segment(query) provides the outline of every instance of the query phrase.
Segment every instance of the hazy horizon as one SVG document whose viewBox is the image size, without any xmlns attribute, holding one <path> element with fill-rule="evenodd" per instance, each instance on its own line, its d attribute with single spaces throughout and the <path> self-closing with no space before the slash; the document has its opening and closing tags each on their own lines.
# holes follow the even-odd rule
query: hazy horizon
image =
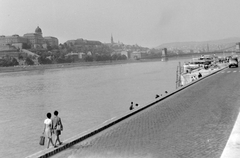
<svg viewBox="0 0 240 158">
<path fill-rule="evenodd" d="M 234 0 L 205 0 L 201 1 L 197 0 L 125 0 L 118 1 L 114 0 L 70 0 L 66 1 L 60 0 L 53 0 L 49 1 L 45 0 L 40 1 L 34 0 L 0 0 L 0 6 L 1 12 L 0 17 L 2 21 L 0 25 L 0 35 L 10 35 L 17 34 L 21 36 L 26 33 L 33 33 L 38 25 L 41 28 L 44 36 L 53 36 L 59 38 L 59 43 L 63 43 L 69 40 L 81 38 L 89 40 L 97 40 L 106 43 L 110 43 L 110 38 L 112 33 L 115 42 L 119 41 L 125 44 L 137 44 L 144 47 L 156 47 L 165 43 L 193 41 L 203 41 L 223 39 L 233 37 L 239 37 L 240 33 L 239 25 L 240 19 L 236 16 L 240 14 L 240 1 Z"/>
</svg>

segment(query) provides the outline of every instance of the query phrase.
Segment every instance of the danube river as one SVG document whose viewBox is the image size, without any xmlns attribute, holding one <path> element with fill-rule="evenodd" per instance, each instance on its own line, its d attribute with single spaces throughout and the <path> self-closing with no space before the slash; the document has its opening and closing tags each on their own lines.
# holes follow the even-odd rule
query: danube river
<svg viewBox="0 0 240 158">
<path fill-rule="evenodd" d="M 170 92 L 175 90 L 176 84 L 176 69 L 179 62 L 187 61 L 186 57 L 185 59 L 173 59 L 166 61 L 143 62 L 112 65 L 88 66 L 76 67 L 72 68 L 40 70 L 5 73 L 0 73 L 0 142 L 0 157 L 8 158 L 25 157 L 37 152 L 46 148 L 46 146 L 39 146 L 39 138 L 43 130 L 43 122 L 46 117 L 47 112 L 53 113 L 54 110 L 58 110 L 63 123 L 64 128 L 61 137 L 62 141 L 74 136 L 105 122 L 110 119 L 121 115 L 129 111 L 131 101 L 140 106 L 144 106 L 154 101 L 156 94 L 162 94 L 166 91 Z"/>
</svg>

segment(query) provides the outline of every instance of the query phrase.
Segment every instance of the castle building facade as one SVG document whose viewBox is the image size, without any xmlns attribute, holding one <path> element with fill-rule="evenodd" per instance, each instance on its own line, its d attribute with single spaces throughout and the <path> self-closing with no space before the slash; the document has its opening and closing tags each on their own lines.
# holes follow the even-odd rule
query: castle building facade
<svg viewBox="0 0 240 158">
<path fill-rule="evenodd" d="M 79 46 L 84 46 L 82 45 L 89 46 L 93 45 L 91 46 L 95 45 L 95 46 L 103 44 L 99 41 L 87 40 L 85 40 L 81 38 L 79 39 L 73 40 L 69 40 L 65 43 L 70 46 L 72 45 Z"/>
<path fill-rule="evenodd" d="M 58 46 L 59 42 L 57 38 L 56 37 L 48 36 L 43 38 L 45 39 L 45 40 L 48 45 L 53 46 Z"/>
<path fill-rule="evenodd" d="M 17 34 L 10 36 L 3 36 L 5 35 L 0 36 L 0 50 L 8 50 L 14 47 L 17 49 L 23 49 L 28 46 L 29 46 L 33 49 L 42 48 L 47 48 L 47 45 L 56 46 L 58 45 L 58 40 L 56 37 L 46 36 L 48 37 L 43 37 L 41 28 L 37 27 L 35 30 L 35 33 L 27 33 L 22 36 L 16 35 Z"/>
</svg>

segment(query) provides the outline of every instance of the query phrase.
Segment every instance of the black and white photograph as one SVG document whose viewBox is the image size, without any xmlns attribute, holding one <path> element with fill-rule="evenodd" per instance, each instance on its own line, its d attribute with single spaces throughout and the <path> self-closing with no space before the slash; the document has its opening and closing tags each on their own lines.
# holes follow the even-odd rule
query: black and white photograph
<svg viewBox="0 0 240 158">
<path fill-rule="evenodd" d="M 0 143 L 0 158 L 157 158 L 240 158 L 240 71 L 239 67 L 240 39 L 240 0 L 235 0 L 0 0 Z"/>
</svg>

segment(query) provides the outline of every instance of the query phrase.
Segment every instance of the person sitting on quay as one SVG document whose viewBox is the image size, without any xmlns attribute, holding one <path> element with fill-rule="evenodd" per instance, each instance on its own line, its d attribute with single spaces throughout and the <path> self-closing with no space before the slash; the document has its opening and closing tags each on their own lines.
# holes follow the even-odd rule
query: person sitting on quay
<svg viewBox="0 0 240 158">
<path fill-rule="evenodd" d="M 131 105 L 129 109 L 131 110 L 135 109 L 133 107 L 133 102 L 131 102 Z"/>
<path fill-rule="evenodd" d="M 202 76 L 202 75 L 199 71 L 198 78 L 201 78 Z"/>
</svg>

